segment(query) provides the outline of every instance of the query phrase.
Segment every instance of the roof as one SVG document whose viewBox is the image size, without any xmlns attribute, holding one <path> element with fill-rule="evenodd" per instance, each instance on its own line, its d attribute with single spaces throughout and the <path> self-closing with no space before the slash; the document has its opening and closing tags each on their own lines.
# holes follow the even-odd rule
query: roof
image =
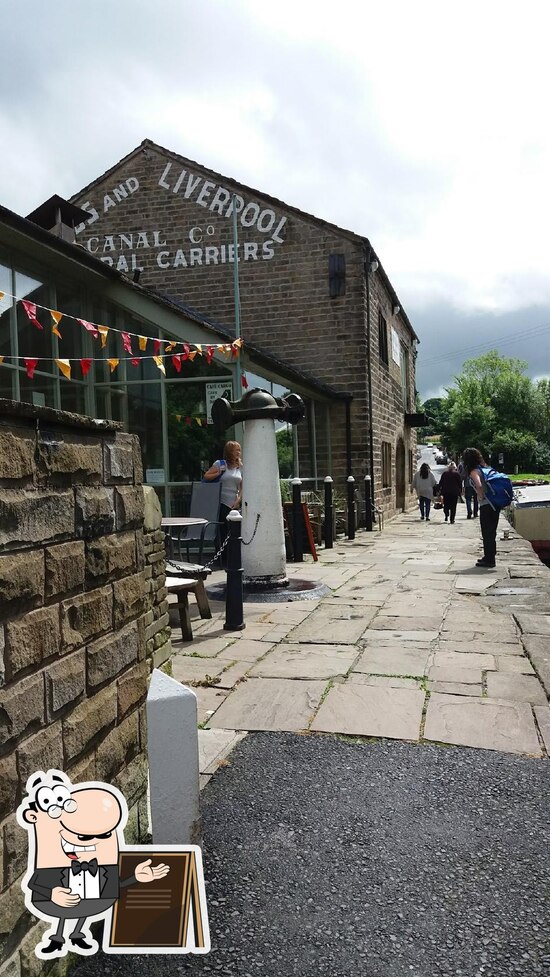
<svg viewBox="0 0 550 977">
<path fill-rule="evenodd" d="M 365 250 L 365 260 L 369 262 L 375 259 L 379 265 L 378 272 L 391 299 L 393 306 L 399 305 L 401 317 L 415 340 L 419 342 L 418 337 L 403 308 L 402 304 L 369 239 L 364 236 L 313 215 L 255 188 L 250 187 L 231 177 L 227 177 L 198 162 L 167 149 L 146 137 L 142 143 L 77 193 L 70 198 L 71 202 L 79 199 L 139 153 L 145 151 L 149 148 L 172 159 L 176 159 L 186 165 L 198 168 L 223 183 L 233 185 L 237 188 L 264 199 L 276 207 L 282 207 L 304 220 L 347 237 L 363 246 Z"/>
<path fill-rule="evenodd" d="M 59 214 L 63 223 L 72 227 L 88 219 L 88 213 L 56 194 L 55 194 L 29 214 L 26 219 L 48 230 L 56 225 Z"/>
<path fill-rule="evenodd" d="M 81 246 L 64 240 L 30 220 L 19 215 L 0 205 L 0 222 L 46 246 L 47 248 L 78 262 L 108 280 L 117 281 L 145 298 L 189 319 L 223 339 L 235 340 L 235 336 L 233 332 L 189 306 L 170 296 L 160 293 L 153 289 L 139 284 L 93 255 Z M 285 379 L 293 380 L 316 391 L 322 396 L 340 400 L 350 400 L 350 394 L 335 389 L 312 375 L 294 368 L 271 354 L 246 342 L 245 349 L 255 362 L 284 375 Z"/>
</svg>

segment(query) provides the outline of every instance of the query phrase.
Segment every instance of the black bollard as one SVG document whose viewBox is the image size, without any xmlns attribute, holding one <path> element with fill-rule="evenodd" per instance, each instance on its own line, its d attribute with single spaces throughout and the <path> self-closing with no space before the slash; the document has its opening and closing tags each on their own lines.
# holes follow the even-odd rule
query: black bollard
<svg viewBox="0 0 550 977">
<path fill-rule="evenodd" d="M 293 548 L 294 556 L 294 562 L 303 562 L 303 540 L 304 526 L 301 493 L 302 481 L 298 478 L 292 479 L 292 500 L 293 504 L 292 531 Z"/>
<path fill-rule="evenodd" d="M 231 510 L 227 517 L 229 532 L 229 540 L 227 546 L 226 597 L 226 615 L 224 625 L 224 630 L 233 631 L 242 630 L 246 627 L 243 618 L 243 571 L 241 555 L 241 539 L 242 516 L 237 510 Z"/>
<path fill-rule="evenodd" d="M 368 532 L 373 532 L 373 512 L 372 497 L 371 476 L 366 474 L 364 481 L 365 487 L 364 491 L 365 497 L 365 527 Z"/>
<path fill-rule="evenodd" d="M 333 490 L 333 479 L 328 475 L 324 480 L 324 540 L 326 549 L 333 548 L 333 498 L 332 494 Z"/>
<path fill-rule="evenodd" d="M 355 481 L 354 477 L 350 475 L 347 480 L 348 529 L 347 535 L 349 540 L 355 540 Z"/>
</svg>

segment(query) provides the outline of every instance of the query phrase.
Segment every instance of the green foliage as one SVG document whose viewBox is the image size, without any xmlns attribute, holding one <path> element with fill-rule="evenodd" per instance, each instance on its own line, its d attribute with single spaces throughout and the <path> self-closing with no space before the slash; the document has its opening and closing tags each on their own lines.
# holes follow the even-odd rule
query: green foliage
<svg viewBox="0 0 550 977">
<path fill-rule="evenodd" d="M 488 460 L 495 464 L 501 452 L 504 456 L 504 467 L 511 472 L 515 465 L 542 470 L 548 467 L 546 450 L 550 451 L 548 444 L 550 436 L 550 382 L 544 379 L 536 384 L 525 374 L 528 364 L 519 359 L 504 357 L 494 350 L 477 358 L 465 361 L 461 375 L 456 378 L 455 386 L 449 389 L 439 408 L 439 425 L 444 443 L 452 452 L 459 453 L 467 446 L 477 447 Z"/>
<path fill-rule="evenodd" d="M 282 428 L 276 432 L 277 452 L 280 478 L 288 478 L 292 476 L 294 463 L 293 440 L 292 431 L 287 428 Z"/>
</svg>

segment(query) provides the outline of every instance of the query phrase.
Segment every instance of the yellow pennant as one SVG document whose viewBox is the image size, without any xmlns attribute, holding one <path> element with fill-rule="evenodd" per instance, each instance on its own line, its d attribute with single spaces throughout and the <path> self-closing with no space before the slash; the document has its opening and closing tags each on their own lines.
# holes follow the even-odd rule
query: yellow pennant
<svg viewBox="0 0 550 977">
<path fill-rule="evenodd" d="M 71 365 L 69 360 L 65 359 L 55 359 L 54 361 L 62 373 L 67 379 L 71 379 Z"/>
<path fill-rule="evenodd" d="M 239 347 L 237 348 L 241 348 L 243 344 L 243 342 L 242 338 L 238 338 L 234 341 L 233 345 Z"/>
<path fill-rule="evenodd" d="M 4 362 L 5 356 L 0 356 L 0 364 Z"/>
<path fill-rule="evenodd" d="M 1 291 L 0 292 L 0 301 L 5 297 L 5 293 Z"/>
<path fill-rule="evenodd" d="M 62 336 L 57 327 L 63 316 L 63 314 L 59 312 L 54 310 L 50 310 L 51 315 L 54 322 L 52 329 L 52 333 L 56 335 L 61 340 Z"/>
<path fill-rule="evenodd" d="M 107 359 L 107 362 L 110 368 L 111 373 L 115 370 L 118 365 L 120 361 L 116 358 L 111 358 L 113 359 Z"/>
<path fill-rule="evenodd" d="M 176 414 L 175 416 L 178 423 L 181 422 L 182 416 L 181 414 Z"/>
<path fill-rule="evenodd" d="M 194 350 L 189 353 L 188 358 L 192 362 L 195 358 L 197 354 L 197 350 Z"/>
<path fill-rule="evenodd" d="M 223 344 L 218 344 L 217 347 L 217 351 L 220 353 L 226 352 L 226 346 Z"/>
<path fill-rule="evenodd" d="M 197 344 L 196 346 L 196 350 L 198 353 L 198 354 L 202 356 L 203 354 L 202 346 L 201 344 Z"/>
<path fill-rule="evenodd" d="M 98 331 L 100 335 L 101 339 L 101 348 L 105 348 L 106 345 L 109 328 L 105 326 L 98 326 Z"/>
<path fill-rule="evenodd" d="M 161 356 L 153 356 L 153 359 L 160 371 L 165 375 L 166 375 L 165 365 Z"/>
<path fill-rule="evenodd" d="M 147 346 L 147 337 L 141 336 L 139 336 L 138 339 L 139 350 L 141 351 L 145 351 Z"/>
<path fill-rule="evenodd" d="M 201 418 L 199 417 L 195 417 L 195 419 L 196 423 L 200 426 L 202 426 Z"/>
<path fill-rule="evenodd" d="M 170 353 L 176 346 L 178 344 L 174 341 L 171 341 L 166 345 L 165 350 L 166 353 Z"/>
</svg>

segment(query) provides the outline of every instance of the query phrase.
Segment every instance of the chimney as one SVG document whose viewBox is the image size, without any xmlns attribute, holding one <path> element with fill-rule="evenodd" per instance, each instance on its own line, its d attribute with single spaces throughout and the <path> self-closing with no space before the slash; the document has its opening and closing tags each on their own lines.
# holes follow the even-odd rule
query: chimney
<svg viewBox="0 0 550 977">
<path fill-rule="evenodd" d="M 28 215 L 26 219 L 49 231 L 54 235 L 72 244 L 76 244 L 75 227 L 79 224 L 89 219 L 89 213 L 67 201 L 58 195 L 54 195 Z"/>
</svg>

